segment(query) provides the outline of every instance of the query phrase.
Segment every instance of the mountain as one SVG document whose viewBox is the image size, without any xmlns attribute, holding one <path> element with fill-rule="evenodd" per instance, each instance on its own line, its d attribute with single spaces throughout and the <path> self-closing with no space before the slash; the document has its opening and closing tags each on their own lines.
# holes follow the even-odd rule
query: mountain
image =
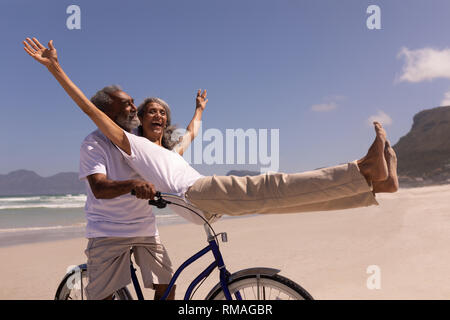
<svg viewBox="0 0 450 320">
<path fill-rule="evenodd" d="M 230 176 L 230 175 L 239 176 L 253 176 L 258 175 L 261 173 L 257 171 L 241 170 L 231 170 L 225 175 Z"/>
<path fill-rule="evenodd" d="M 398 158 L 398 171 L 400 182 L 400 186 L 415 186 L 450 183 L 450 106 L 445 106 L 424 110 L 416 114 L 413 119 L 412 129 L 393 146 Z"/>
<path fill-rule="evenodd" d="M 0 175 L 0 196 L 23 195 L 36 195 L 59 194 L 76 194 L 85 193 L 85 184 L 78 179 L 78 173 L 72 172 L 59 173 L 49 177 L 42 177 L 32 171 L 26 170 L 17 170 L 4 175 Z"/>
</svg>

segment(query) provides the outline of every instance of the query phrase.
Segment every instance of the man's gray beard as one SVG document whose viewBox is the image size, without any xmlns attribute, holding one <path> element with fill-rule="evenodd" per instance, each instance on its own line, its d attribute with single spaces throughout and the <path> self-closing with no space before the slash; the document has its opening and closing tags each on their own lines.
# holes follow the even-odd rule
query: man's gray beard
<svg viewBox="0 0 450 320">
<path fill-rule="evenodd" d="M 140 125 L 140 121 L 138 117 L 137 116 L 131 117 L 123 116 L 119 116 L 116 120 L 116 122 L 119 126 L 128 131 L 130 131 L 136 128 Z"/>
</svg>

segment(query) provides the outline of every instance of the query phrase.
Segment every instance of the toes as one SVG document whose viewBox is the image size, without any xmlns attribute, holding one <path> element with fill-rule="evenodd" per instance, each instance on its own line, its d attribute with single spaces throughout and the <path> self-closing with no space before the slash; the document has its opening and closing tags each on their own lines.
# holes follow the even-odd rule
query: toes
<svg viewBox="0 0 450 320">
<path fill-rule="evenodd" d="M 389 150 L 391 158 L 395 160 L 396 161 L 397 159 L 395 151 L 391 148 Z"/>
<path fill-rule="evenodd" d="M 380 136 L 386 137 L 386 132 L 383 127 L 379 124 L 375 124 L 374 129 L 375 127 L 375 131 L 377 135 L 378 136 L 382 135 Z"/>
<path fill-rule="evenodd" d="M 375 129 L 375 130 L 380 131 L 384 131 L 384 129 L 382 125 L 381 124 L 381 123 L 374 121 L 376 122 L 373 122 Z"/>
</svg>

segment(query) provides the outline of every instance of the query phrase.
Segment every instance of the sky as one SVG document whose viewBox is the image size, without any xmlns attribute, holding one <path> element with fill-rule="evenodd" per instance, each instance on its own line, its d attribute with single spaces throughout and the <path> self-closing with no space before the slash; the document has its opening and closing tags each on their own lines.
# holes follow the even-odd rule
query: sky
<svg viewBox="0 0 450 320">
<path fill-rule="evenodd" d="M 3 0 L 0 4 L 0 34 L 2 46 L 0 64 L 1 110 L 0 175 L 19 169 L 33 170 L 43 176 L 69 171 L 78 171 L 80 143 L 95 127 L 70 99 L 46 69 L 25 53 L 22 43 L 25 37 L 36 37 L 44 44 L 53 39 L 61 65 L 69 76 L 89 98 L 105 85 L 118 84 L 139 103 L 146 97 L 157 96 L 168 102 L 172 109 L 173 122 L 184 129 L 194 115 L 196 90 L 207 89 L 209 102 L 203 115 L 202 133 L 209 133 L 196 138 L 205 149 L 215 133 L 215 139 L 223 135 L 223 158 L 227 156 L 226 130 L 254 130 L 261 144 L 261 134 L 266 128 L 269 141 L 272 133 L 274 140 L 266 147 L 274 152 L 271 169 L 282 172 L 298 172 L 347 162 L 363 157 L 374 138 L 373 120 L 381 120 L 393 145 L 410 130 L 414 115 L 422 110 L 450 104 L 450 39 L 445 31 L 450 30 L 450 2 L 446 0 L 415 1 L 345 0 L 271 0 L 99 1 L 37 1 Z M 249 153 L 242 165 L 235 160 L 229 164 L 196 162 L 192 165 L 203 174 L 224 174 L 231 169 L 259 170 L 264 167 L 261 153 L 256 156 L 256 164 L 250 164 Z M 69 29 L 67 21 L 74 23 L 72 11 L 66 12 L 70 4 L 80 7 L 80 29 Z M 368 20 L 371 27 L 377 20 L 381 29 L 368 28 Z M 380 11 L 367 11 L 370 5 L 377 5 Z"/>
</svg>

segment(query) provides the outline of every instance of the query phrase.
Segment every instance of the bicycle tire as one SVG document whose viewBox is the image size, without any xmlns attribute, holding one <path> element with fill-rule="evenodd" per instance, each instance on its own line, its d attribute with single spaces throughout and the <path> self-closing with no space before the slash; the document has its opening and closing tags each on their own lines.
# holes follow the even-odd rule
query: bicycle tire
<svg viewBox="0 0 450 320">
<path fill-rule="evenodd" d="M 59 285 L 57 291 L 55 295 L 55 300 L 87 300 L 86 293 L 86 286 L 88 282 L 87 272 L 86 265 L 81 265 L 77 267 L 81 272 L 79 276 L 74 276 L 77 270 L 73 270 L 67 274 L 65 276 Z M 129 291 L 126 287 L 124 287 L 113 293 L 113 299 L 116 300 L 133 300 L 133 299 Z M 79 278 L 82 281 L 78 281 Z"/>
<path fill-rule="evenodd" d="M 291 300 L 313 300 L 313 297 L 303 288 L 292 280 L 277 274 L 271 275 L 251 274 L 234 279 L 227 285 L 233 298 L 236 299 L 236 294 L 238 290 L 243 300 L 286 300 L 282 298 L 288 297 Z M 221 287 L 219 286 L 216 291 L 209 295 L 209 300 L 225 300 L 225 295 Z M 281 293 L 276 296 L 271 294 L 274 289 Z M 271 289 L 268 293 L 266 289 Z"/>
</svg>

